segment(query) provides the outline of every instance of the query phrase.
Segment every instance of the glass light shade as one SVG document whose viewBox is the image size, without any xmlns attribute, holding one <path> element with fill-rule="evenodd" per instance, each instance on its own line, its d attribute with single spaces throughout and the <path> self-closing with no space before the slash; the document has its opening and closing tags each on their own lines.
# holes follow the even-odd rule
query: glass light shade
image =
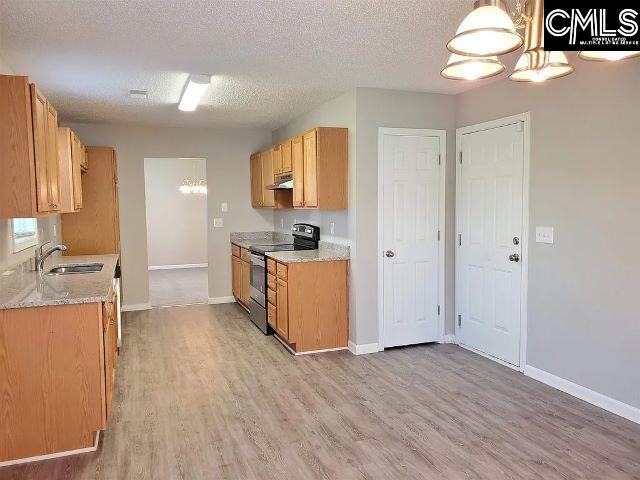
<svg viewBox="0 0 640 480">
<path fill-rule="evenodd" d="M 569 63 L 565 54 L 561 51 L 554 51 L 550 52 L 544 52 L 544 60 L 538 67 L 532 54 L 525 52 L 520 58 L 516 65 L 514 72 L 511 74 L 510 79 L 521 82 L 534 82 L 538 83 L 546 80 L 558 78 L 573 73 L 574 69 Z"/>
<path fill-rule="evenodd" d="M 180 193 L 185 194 L 207 194 L 207 185 L 206 181 L 197 179 L 185 179 L 179 187 Z"/>
<path fill-rule="evenodd" d="M 640 56 L 640 51 L 581 51 L 577 53 L 581 59 L 591 61 L 617 61 L 636 57 Z"/>
<path fill-rule="evenodd" d="M 440 72 L 444 78 L 456 80 L 474 80 L 492 77 L 501 73 L 505 70 L 504 65 L 500 62 L 496 56 L 488 57 L 467 57 L 456 54 L 452 54 L 450 57 L 446 67 Z"/>
<path fill-rule="evenodd" d="M 523 43 L 523 39 L 516 31 L 513 21 L 505 11 L 494 5 L 489 5 L 476 8 L 466 17 L 460 25 L 453 39 L 446 46 L 452 52 L 463 56 L 487 57 L 505 54 L 513 51 L 521 47 Z"/>
</svg>

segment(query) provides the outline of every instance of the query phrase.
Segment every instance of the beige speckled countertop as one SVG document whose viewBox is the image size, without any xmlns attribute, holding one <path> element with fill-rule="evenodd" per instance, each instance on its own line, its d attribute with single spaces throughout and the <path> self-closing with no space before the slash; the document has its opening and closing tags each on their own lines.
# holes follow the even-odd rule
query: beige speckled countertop
<svg viewBox="0 0 640 480">
<path fill-rule="evenodd" d="M 349 254 L 342 253 L 333 249 L 320 249 L 316 250 L 299 250 L 291 251 L 267 252 L 266 256 L 284 264 L 307 262 L 330 261 L 349 260 Z"/>
<path fill-rule="evenodd" d="M 0 310 L 5 309 L 35 307 L 54 305 L 89 303 L 94 303 L 106 301 L 111 290 L 115 271 L 120 257 L 114 253 L 109 255 L 63 256 L 58 255 L 50 257 L 45 263 L 45 272 L 58 265 L 99 262 L 104 264 L 101 272 L 63 275 L 45 275 L 35 272 L 22 272 L 17 270 L 8 275 L 0 275 Z"/>
</svg>

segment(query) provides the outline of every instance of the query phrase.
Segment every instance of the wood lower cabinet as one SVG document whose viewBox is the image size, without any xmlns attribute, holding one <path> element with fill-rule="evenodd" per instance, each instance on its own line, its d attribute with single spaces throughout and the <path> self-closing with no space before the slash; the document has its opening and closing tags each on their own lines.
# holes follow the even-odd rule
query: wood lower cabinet
<svg viewBox="0 0 640 480">
<path fill-rule="evenodd" d="M 2 394 L 2 420 L 0 426 L 0 462 L 87 448 L 94 445 L 97 431 L 105 429 L 112 414 L 112 407 L 117 355 L 117 314 L 114 296 L 108 302 L 76 304 L 0 310 L 0 390 Z"/>
<path fill-rule="evenodd" d="M 269 307 L 268 312 L 268 321 L 279 337 L 284 341 L 297 353 L 348 347 L 348 261 L 309 262 L 291 263 L 287 265 L 271 260 L 274 266 L 267 278 Z"/>
<path fill-rule="evenodd" d="M 250 255 L 249 251 L 234 244 L 232 244 L 232 255 L 231 259 L 232 263 L 232 286 L 233 296 L 247 309 L 249 309 L 251 300 L 250 293 L 250 280 L 251 272 Z"/>
<path fill-rule="evenodd" d="M 29 83 L 28 77 L 0 75 L 0 171 L 5 172 L 0 177 L 0 218 L 16 218 L 33 217 L 60 212 L 60 177 L 58 157 L 58 123 L 57 112 L 35 85 Z"/>
</svg>

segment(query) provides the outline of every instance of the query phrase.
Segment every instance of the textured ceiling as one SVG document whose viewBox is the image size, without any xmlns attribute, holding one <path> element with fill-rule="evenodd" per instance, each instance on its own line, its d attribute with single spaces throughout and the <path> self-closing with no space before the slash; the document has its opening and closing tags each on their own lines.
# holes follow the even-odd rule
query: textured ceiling
<svg viewBox="0 0 640 480">
<path fill-rule="evenodd" d="M 206 0 L 0 0 L 0 54 L 17 74 L 28 74 L 56 106 L 62 119 L 73 121 L 165 125 L 238 127 L 243 126 L 275 128 L 331 98 L 354 87 L 361 86 L 454 94 L 479 85 L 443 80 L 438 74 L 449 56 L 444 46 L 472 5 L 471 0 Z M 213 74 L 214 80 L 198 110 L 193 113 L 180 112 L 176 107 L 189 73 Z M 128 89 L 148 89 L 148 100 L 129 99 Z"/>
</svg>

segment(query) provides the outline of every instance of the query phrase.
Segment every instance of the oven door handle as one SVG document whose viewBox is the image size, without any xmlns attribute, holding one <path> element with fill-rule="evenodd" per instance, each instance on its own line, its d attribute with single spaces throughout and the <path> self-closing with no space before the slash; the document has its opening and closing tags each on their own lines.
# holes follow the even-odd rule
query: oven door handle
<svg viewBox="0 0 640 480">
<path fill-rule="evenodd" d="M 252 253 L 251 254 L 251 263 L 258 266 L 265 267 L 265 261 L 263 256 Z"/>
</svg>

